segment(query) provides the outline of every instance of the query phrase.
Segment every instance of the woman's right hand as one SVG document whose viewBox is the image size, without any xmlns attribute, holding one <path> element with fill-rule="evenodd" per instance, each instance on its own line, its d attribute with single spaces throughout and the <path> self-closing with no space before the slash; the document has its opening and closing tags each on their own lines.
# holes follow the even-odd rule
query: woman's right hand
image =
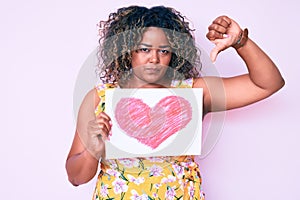
<svg viewBox="0 0 300 200">
<path fill-rule="evenodd" d="M 67 158 L 66 164 L 66 168 L 70 182 L 74 185 L 79 185 L 87 182 L 91 180 L 95 175 L 97 173 L 99 161 L 100 159 L 105 157 L 105 140 L 108 140 L 111 130 L 111 119 L 106 113 L 102 112 L 96 116 L 95 111 L 96 106 L 100 104 L 100 99 L 98 96 L 97 90 L 95 89 L 90 90 L 84 98 L 81 104 L 78 114 L 76 129 L 76 131 L 70 151 Z"/>
<path fill-rule="evenodd" d="M 109 137 L 111 133 L 111 120 L 109 116 L 104 112 L 101 112 L 95 119 L 88 122 L 86 135 L 83 136 L 83 135 L 79 133 L 84 142 L 83 142 L 86 148 L 95 158 L 99 160 L 100 158 L 104 156 L 105 152 L 105 145 L 104 141 L 109 139 Z"/>
</svg>

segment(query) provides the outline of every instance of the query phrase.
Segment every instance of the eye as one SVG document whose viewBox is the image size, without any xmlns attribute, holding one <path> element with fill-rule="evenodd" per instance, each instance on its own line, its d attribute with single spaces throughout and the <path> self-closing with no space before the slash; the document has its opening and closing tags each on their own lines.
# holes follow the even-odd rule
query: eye
<svg viewBox="0 0 300 200">
<path fill-rule="evenodd" d="M 136 51 L 138 52 L 147 53 L 150 51 L 148 48 L 142 47 L 144 48 L 140 48 Z"/>
<path fill-rule="evenodd" d="M 165 49 L 161 49 L 160 52 L 161 54 L 166 55 L 170 53 L 170 51 Z"/>
</svg>

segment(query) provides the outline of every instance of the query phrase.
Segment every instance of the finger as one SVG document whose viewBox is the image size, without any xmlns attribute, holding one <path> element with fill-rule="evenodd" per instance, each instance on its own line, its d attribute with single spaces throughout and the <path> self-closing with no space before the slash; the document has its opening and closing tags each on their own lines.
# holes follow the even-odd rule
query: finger
<svg viewBox="0 0 300 200">
<path fill-rule="evenodd" d="M 99 118 L 103 118 L 109 121 L 111 121 L 111 118 L 104 112 L 100 112 L 98 116 L 97 115 L 97 120 Z"/>
<path fill-rule="evenodd" d="M 213 41 L 217 39 L 223 39 L 224 38 L 224 34 L 220 32 L 218 32 L 214 30 L 210 30 L 207 34 L 206 37 L 211 41 Z"/>
<path fill-rule="evenodd" d="M 97 120 L 93 120 L 89 122 L 88 123 L 88 130 L 90 130 L 92 132 L 103 131 L 108 132 L 112 129 L 111 128 L 110 122 L 105 119 L 95 119 Z"/>
<path fill-rule="evenodd" d="M 208 28 L 209 31 L 213 31 L 223 34 L 227 32 L 227 27 L 224 27 L 217 24 L 211 24 Z"/>
<path fill-rule="evenodd" d="M 109 131 L 106 126 L 106 125 L 102 123 L 98 124 L 99 123 L 95 124 L 91 124 L 93 125 L 89 126 L 88 131 L 89 131 L 89 135 L 91 135 L 91 137 L 95 137 L 102 138 L 104 140 L 109 140 Z"/>
<path fill-rule="evenodd" d="M 100 119 L 93 120 L 88 123 L 88 129 L 87 127 L 88 135 L 91 137 L 96 138 L 94 137 L 100 138 L 104 140 L 109 140 L 109 136 L 111 135 L 111 127 L 110 122 L 109 122 L 105 119 L 102 118 Z"/>
<path fill-rule="evenodd" d="M 232 21 L 229 17 L 225 16 L 220 16 L 216 18 L 213 22 L 215 24 L 217 24 L 226 28 L 230 26 Z"/>
<path fill-rule="evenodd" d="M 96 119 L 95 123 L 102 126 L 104 125 L 105 127 L 108 131 L 109 133 L 111 130 L 112 125 L 111 121 L 109 121 L 106 119 L 100 118 L 102 119 Z"/>
<path fill-rule="evenodd" d="M 105 112 L 101 112 L 97 117 L 95 122 L 99 124 L 102 123 L 104 123 L 109 131 L 111 131 L 111 128 L 112 124 L 111 119 Z"/>
</svg>

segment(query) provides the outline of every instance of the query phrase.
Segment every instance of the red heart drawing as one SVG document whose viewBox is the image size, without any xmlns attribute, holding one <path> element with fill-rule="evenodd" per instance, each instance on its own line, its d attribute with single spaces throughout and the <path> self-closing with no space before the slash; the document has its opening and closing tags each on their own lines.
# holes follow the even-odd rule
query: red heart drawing
<svg viewBox="0 0 300 200">
<path fill-rule="evenodd" d="M 187 100 L 182 97 L 178 96 L 167 96 L 162 99 L 152 108 L 151 108 L 140 99 L 134 98 L 122 98 L 117 104 L 115 110 L 115 117 L 119 126 L 127 135 L 152 148 L 153 149 L 157 148 L 159 145 L 169 137 L 182 129 L 191 121 L 192 117 L 192 109 L 190 104 Z"/>
</svg>

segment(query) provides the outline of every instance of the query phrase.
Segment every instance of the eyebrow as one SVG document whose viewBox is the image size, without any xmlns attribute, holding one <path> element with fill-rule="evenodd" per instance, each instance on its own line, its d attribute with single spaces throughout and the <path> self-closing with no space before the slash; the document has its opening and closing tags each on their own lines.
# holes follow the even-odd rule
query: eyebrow
<svg viewBox="0 0 300 200">
<path fill-rule="evenodd" d="M 171 48 L 170 45 L 160 45 L 159 48 Z M 138 45 L 142 45 L 148 47 L 153 47 L 153 46 L 145 43 L 141 43 Z"/>
</svg>

